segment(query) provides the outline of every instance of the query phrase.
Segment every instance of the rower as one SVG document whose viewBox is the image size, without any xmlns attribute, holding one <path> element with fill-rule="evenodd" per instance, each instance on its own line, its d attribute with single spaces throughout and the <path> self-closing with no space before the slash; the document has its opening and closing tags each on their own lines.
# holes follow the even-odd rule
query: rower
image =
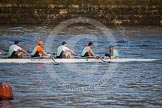
<svg viewBox="0 0 162 108">
<path fill-rule="evenodd" d="M 118 52 L 114 47 L 114 46 L 111 45 L 108 49 L 108 53 L 105 54 L 106 59 L 108 56 L 110 59 L 114 59 L 119 57 L 119 53 Z"/>
<path fill-rule="evenodd" d="M 67 47 L 67 43 L 66 42 L 62 42 L 62 45 L 57 48 L 57 58 L 71 58 L 72 55 L 78 55 L 76 53 Z"/>
<path fill-rule="evenodd" d="M 44 46 L 44 42 L 43 41 L 39 41 L 38 46 L 35 47 L 32 51 L 32 52 L 31 56 L 34 57 L 39 57 L 48 56 L 48 54 L 44 51 L 43 46 Z"/>
<path fill-rule="evenodd" d="M 88 44 L 88 46 L 87 46 L 82 50 L 81 57 L 94 57 L 98 56 L 98 55 L 94 53 L 92 49 L 93 48 L 93 44 L 94 43 L 90 42 Z"/>
<path fill-rule="evenodd" d="M 30 54 L 26 52 L 28 51 L 26 51 L 20 47 L 19 41 L 15 41 L 13 46 L 12 44 L 9 48 L 8 57 L 11 58 L 23 58 L 24 56 L 24 54 L 30 55 Z"/>
</svg>

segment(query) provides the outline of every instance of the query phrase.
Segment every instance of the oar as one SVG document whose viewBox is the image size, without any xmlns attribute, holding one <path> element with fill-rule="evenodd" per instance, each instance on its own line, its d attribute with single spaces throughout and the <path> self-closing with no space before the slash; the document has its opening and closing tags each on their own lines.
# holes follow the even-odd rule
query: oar
<svg viewBox="0 0 162 108">
<path fill-rule="evenodd" d="M 8 50 L 4 49 L 1 50 L 1 55 L 7 55 L 8 54 Z"/>
<path fill-rule="evenodd" d="M 7 49 L 2 49 L 3 51 L 7 53 L 9 50 Z"/>
<path fill-rule="evenodd" d="M 96 56 L 96 58 L 100 59 L 102 62 L 106 62 L 109 63 L 109 62 L 104 60 L 104 58 L 100 56 Z"/>
<path fill-rule="evenodd" d="M 107 62 L 101 57 L 99 57 L 100 60 L 104 62 Z"/>
<path fill-rule="evenodd" d="M 55 61 L 55 59 L 54 55 L 49 54 L 49 56 L 45 56 L 45 58 L 50 58 L 53 62 L 54 65 L 59 65 L 59 63 Z"/>
<path fill-rule="evenodd" d="M 106 61 L 102 58 L 104 57 L 98 56 L 93 56 L 89 57 L 79 57 L 85 59 L 90 59 L 94 58 L 95 59 L 99 59 L 103 62 L 105 62 L 110 63 Z"/>
<path fill-rule="evenodd" d="M 59 63 L 55 61 L 54 57 L 52 56 L 49 57 L 52 59 L 54 65 L 59 65 Z"/>
</svg>

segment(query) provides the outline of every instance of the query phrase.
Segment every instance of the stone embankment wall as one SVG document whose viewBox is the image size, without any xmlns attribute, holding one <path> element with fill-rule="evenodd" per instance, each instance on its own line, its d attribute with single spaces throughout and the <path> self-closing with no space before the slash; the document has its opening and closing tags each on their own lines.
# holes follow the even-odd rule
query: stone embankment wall
<svg viewBox="0 0 162 108">
<path fill-rule="evenodd" d="M 0 23 L 3 24 L 39 24 L 46 20 L 53 24 L 56 23 L 56 24 L 67 19 L 77 17 L 86 17 L 94 19 L 101 22 L 105 24 L 119 24 L 140 25 L 162 25 L 162 0 L 0 0 Z"/>
</svg>

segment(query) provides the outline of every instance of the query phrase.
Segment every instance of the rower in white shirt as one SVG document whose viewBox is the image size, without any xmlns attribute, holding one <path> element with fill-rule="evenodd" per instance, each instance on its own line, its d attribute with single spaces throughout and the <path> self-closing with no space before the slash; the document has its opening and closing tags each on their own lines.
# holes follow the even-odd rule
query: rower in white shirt
<svg viewBox="0 0 162 108">
<path fill-rule="evenodd" d="M 67 43 L 66 42 L 62 42 L 62 45 L 57 48 L 57 58 L 71 58 L 72 55 L 78 55 L 76 53 L 67 47 Z"/>
<path fill-rule="evenodd" d="M 26 52 L 28 51 L 26 51 L 19 46 L 19 42 L 17 41 L 15 41 L 13 46 L 12 44 L 9 49 L 8 56 L 10 58 L 23 58 L 24 56 L 24 54 L 30 55 L 30 54 Z"/>
</svg>

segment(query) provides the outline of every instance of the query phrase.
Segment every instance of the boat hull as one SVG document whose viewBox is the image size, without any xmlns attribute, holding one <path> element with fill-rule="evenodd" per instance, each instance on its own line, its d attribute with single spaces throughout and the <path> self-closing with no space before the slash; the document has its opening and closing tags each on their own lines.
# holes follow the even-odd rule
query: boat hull
<svg viewBox="0 0 162 108">
<path fill-rule="evenodd" d="M 99 59 L 55 59 L 55 62 L 61 63 L 78 63 L 93 62 L 142 62 L 157 61 L 161 59 L 135 59 L 127 58 L 123 59 L 125 58 L 121 58 L 119 59 L 101 59 L 103 60 Z M 0 59 L 0 63 L 54 63 L 54 61 L 51 59 Z"/>
</svg>

